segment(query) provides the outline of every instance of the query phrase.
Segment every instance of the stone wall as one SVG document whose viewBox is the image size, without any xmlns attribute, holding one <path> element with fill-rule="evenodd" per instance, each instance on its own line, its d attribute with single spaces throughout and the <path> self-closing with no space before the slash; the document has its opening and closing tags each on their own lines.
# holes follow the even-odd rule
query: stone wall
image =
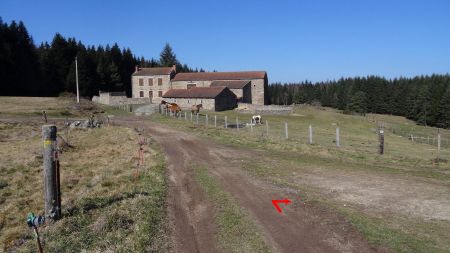
<svg viewBox="0 0 450 253">
<path fill-rule="evenodd" d="M 251 100 L 251 104 L 260 105 L 267 105 L 268 103 L 268 98 L 267 94 L 268 86 L 268 82 L 267 77 L 264 79 L 255 79 L 251 80 L 251 95 L 252 99 Z"/>
<path fill-rule="evenodd" d="M 93 102 L 107 105 L 114 106 L 128 104 L 142 104 L 151 103 L 150 99 L 148 98 L 129 98 L 125 96 L 113 96 L 108 92 L 101 92 L 100 91 L 99 96 L 94 96 L 92 99 Z"/>
<path fill-rule="evenodd" d="M 238 103 L 238 108 L 236 108 L 237 111 L 245 113 L 260 114 L 280 114 L 284 115 L 291 114 L 293 111 L 294 106 L 270 105 L 258 105 L 242 103 Z"/>
<path fill-rule="evenodd" d="M 172 81 L 171 83 L 171 87 L 174 89 L 187 89 L 188 84 L 196 84 L 196 87 L 210 87 L 212 81 Z"/>
<path fill-rule="evenodd" d="M 204 110 L 210 110 L 214 111 L 215 109 L 215 99 L 211 99 L 201 98 L 203 99 L 197 98 L 170 98 L 164 98 L 165 101 L 171 103 L 175 103 L 179 105 L 182 109 L 183 110 L 188 110 L 190 111 L 193 105 L 202 104 Z"/>
</svg>

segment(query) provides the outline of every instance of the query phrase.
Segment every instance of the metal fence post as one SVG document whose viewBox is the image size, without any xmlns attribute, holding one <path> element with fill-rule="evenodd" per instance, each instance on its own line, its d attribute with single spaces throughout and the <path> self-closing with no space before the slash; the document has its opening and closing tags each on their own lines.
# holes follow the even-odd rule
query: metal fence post
<svg viewBox="0 0 450 253">
<path fill-rule="evenodd" d="M 197 113 L 196 116 L 196 123 L 198 126 L 199 122 L 199 113 Z"/>
<path fill-rule="evenodd" d="M 309 144 L 312 144 L 313 142 L 313 133 L 312 130 L 313 132 L 312 126 L 313 125 L 309 125 Z"/>
<path fill-rule="evenodd" d="M 269 127 L 268 120 L 264 121 L 266 122 L 266 134 L 268 138 L 269 135 Z"/>
<path fill-rule="evenodd" d="M 288 124 L 289 123 L 285 122 L 285 138 L 288 139 Z"/>
<path fill-rule="evenodd" d="M 225 116 L 225 128 L 227 128 L 227 116 Z"/>
<path fill-rule="evenodd" d="M 336 146 L 339 147 L 340 147 L 340 138 L 339 133 L 340 135 L 339 131 L 339 127 L 337 127 L 336 130 Z"/>
<path fill-rule="evenodd" d="M 208 114 L 206 114 L 205 123 L 206 127 L 208 127 Z"/>
<path fill-rule="evenodd" d="M 217 117 L 218 116 L 214 115 L 214 126 L 216 129 L 217 125 Z"/>
</svg>

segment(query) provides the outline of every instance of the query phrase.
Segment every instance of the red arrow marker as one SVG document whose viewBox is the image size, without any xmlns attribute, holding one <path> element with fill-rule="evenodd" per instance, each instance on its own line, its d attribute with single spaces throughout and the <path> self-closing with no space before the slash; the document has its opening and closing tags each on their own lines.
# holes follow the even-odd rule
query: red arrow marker
<svg viewBox="0 0 450 253">
<path fill-rule="evenodd" d="M 287 204 L 291 203 L 292 202 L 288 199 L 283 199 L 285 200 L 272 200 L 273 205 L 274 205 L 278 212 L 282 213 L 282 209 L 280 208 L 278 204 L 280 203 Z"/>
</svg>

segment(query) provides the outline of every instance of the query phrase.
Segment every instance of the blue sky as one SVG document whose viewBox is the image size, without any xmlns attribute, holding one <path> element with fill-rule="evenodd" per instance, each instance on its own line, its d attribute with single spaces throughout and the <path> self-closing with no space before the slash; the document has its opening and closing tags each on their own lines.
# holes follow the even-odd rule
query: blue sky
<svg viewBox="0 0 450 253">
<path fill-rule="evenodd" d="M 371 74 L 391 77 L 450 72 L 450 0 L 312 0 L 308 1 L 280 0 L 239 1 L 235 0 L 217 1 L 183 1 L 171 0 L 123 1 L 113 0 L 107 1 L 93 0 L 63 1 L 59 0 L 47 1 L 1 0 L 0 5 L 0 15 L 5 23 L 14 20 L 23 20 L 35 42 L 50 41 L 57 31 L 67 37 L 74 37 L 86 44 L 98 45 L 117 42 L 121 47 L 129 47 L 138 56 L 157 58 L 166 41 L 171 44 L 179 60 L 191 66 L 220 71 L 247 70 L 267 70 L 270 82 L 291 82 L 305 80 L 317 81 L 352 76 L 362 76 Z"/>
</svg>

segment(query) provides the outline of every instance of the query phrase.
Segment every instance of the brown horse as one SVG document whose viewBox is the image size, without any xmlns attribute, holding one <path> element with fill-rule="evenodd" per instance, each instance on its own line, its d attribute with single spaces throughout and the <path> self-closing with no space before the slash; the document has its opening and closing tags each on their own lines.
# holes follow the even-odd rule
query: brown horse
<svg viewBox="0 0 450 253">
<path fill-rule="evenodd" d="M 195 114 L 198 114 L 200 110 L 201 107 L 202 109 L 202 104 L 197 104 L 199 105 L 193 105 L 191 108 L 191 112 Z"/>
<path fill-rule="evenodd" d="M 167 103 L 167 107 L 169 111 L 169 112 L 173 113 L 177 118 L 179 116 L 181 111 L 181 107 L 179 106 L 175 103 Z"/>
</svg>

